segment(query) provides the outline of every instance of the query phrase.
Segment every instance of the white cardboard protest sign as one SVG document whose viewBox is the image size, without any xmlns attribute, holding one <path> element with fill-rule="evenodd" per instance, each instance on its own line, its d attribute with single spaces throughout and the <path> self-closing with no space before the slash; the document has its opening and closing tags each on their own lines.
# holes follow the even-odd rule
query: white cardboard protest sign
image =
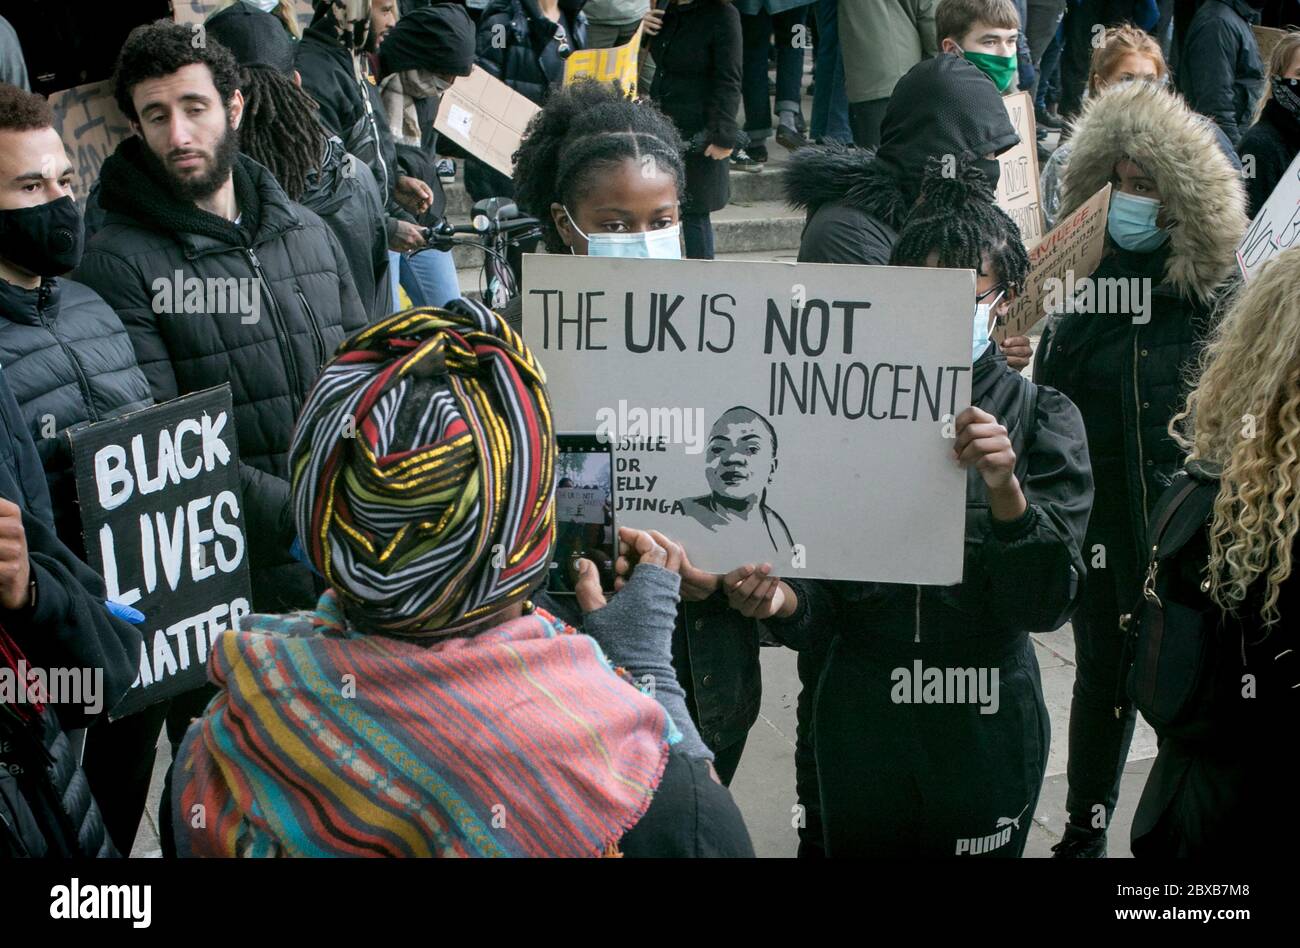
<svg viewBox="0 0 1300 948">
<path fill-rule="evenodd" d="M 683 543 L 696 566 L 721 573 L 747 562 L 770 562 L 781 576 L 937 584 L 957 584 L 962 575 L 966 475 L 953 458 L 952 418 L 970 404 L 974 271 L 761 262 L 681 261 L 529 255 L 524 258 L 524 336 L 546 371 L 556 430 L 597 433 L 615 442 L 614 514 L 619 525 L 660 530 Z"/>
<path fill-rule="evenodd" d="M 512 174 L 513 166 L 512 155 L 518 148 L 524 131 L 529 121 L 540 109 L 536 104 L 475 64 L 468 77 L 459 79 L 442 95 L 434 125 L 435 129 L 476 157 L 496 170 L 508 176 Z"/>
<path fill-rule="evenodd" d="M 1236 256 L 1243 277 L 1248 280 L 1256 274 L 1262 266 L 1279 253 L 1295 244 L 1300 236 L 1300 155 L 1296 156 L 1255 217 L 1237 249 Z"/>
<path fill-rule="evenodd" d="M 1053 299 L 1052 281 L 1056 281 L 1059 292 L 1067 293 L 1076 281 L 1089 277 L 1100 263 L 1104 249 L 1111 187 L 1108 183 L 1091 198 L 1058 224 L 1045 238 L 1029 251 L 1030 269 L 1024 291 L 1013 303 L 1007 318 L 991 333 L 999 343 L 1009 337 L 1023 335 L 1047 314 L 1044 306 Z"/>
<path fill-rule="evenodd" d="M 1027 91 L 1002 97 L 1010 119 L 1020 138 L 1019 144 L 998 156 L 1001 167 L 996 199 L 998 204 L 1018 224 L 1025 247 L 1030 250 L 1044 237 L 1035 122 L 1032 97 Z"/>
</svg>

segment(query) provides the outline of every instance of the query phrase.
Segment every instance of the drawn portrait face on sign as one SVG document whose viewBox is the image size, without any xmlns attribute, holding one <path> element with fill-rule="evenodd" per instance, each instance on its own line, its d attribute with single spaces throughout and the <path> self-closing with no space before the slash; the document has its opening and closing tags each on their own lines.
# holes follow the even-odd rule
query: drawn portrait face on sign
<svg viewBox="0 0 1300 948">
<path fill-rule="evenodd" d="M 705 475 L 710 491 L 708 495 L 685 499 L 681 502 L 683 514 L 713 532 L 723 528 L 740 530 L 751 529 L 759 535 L 757 549 L 764 549 L 769 543 L 775 551 L 784 551 L 793 544 L 783 519 L 767 505 L 767 493 L 778 468 L 777 447 L 778 441 L 775 429 L 763 415 L 745 406 L 737 406 L 724 412 L 712 426 L 705 449 Z"/>
</svg>

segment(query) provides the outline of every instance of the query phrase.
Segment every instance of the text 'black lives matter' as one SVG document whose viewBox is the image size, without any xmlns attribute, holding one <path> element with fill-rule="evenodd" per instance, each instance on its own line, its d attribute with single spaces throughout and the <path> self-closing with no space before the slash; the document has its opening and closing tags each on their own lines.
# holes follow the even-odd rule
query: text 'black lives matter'
<svg viewBox="0 0 1300 948">
<path fill-rule="evenodd" d="M 234 626 L 251 610 L 246 538 L 239 479 L 239 456 L 228 384 L 84 428 L 72 435 L 85 544 L 91 563 L 105 578 L 108 598 L 144 613 L 138 679 L 124 698 L 109 711 L 113 720 L 204 684 L 208 654 L 219 633 Z"/>
</svg>

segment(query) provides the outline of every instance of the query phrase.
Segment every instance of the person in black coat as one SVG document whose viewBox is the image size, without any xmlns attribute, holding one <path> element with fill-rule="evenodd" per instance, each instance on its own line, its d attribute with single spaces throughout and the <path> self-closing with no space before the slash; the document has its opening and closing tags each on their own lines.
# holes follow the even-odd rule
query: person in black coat
<svg viewBox="0 0 1300 948">
<path fill-rule="evenodd" d="M 917 199 L 927 156 L 953 155 L 975 163 L 995 187 L 1001 169 L 996 161 L 986 160 L 1011 148 L 1020 140 L 994 84 L 971 62 L 956 56 L 941 56 L 918 63 L 898 82 L 882 123 L 882 146 L 876 151 L 838 145 L 807 147 L 796 152 L 782 180 L 788 203 L 807 212 L 798 258 L 802 262 L 886 265 L 890 260 L 897 237 Z M 796 784 L 806 823 L 800 828 L 800 855 L 814 858 L 822 854 L 823 836 L 819 816 L 819 795 L 812 740 L 813 695 L 824 663 L 826 643 L 814 643 L 799 652 L 799 676 L 802 687 L 797 708 Z"/>
<path fill-rule="evenodd" d="M 726 206 L 730 199 L 729 157 L 740 139 L 736 116 L 741 94 L 742 40 L 739 14 L 728 0 L 675 0 L 666 10 L 647 13 L 644 30 L 654 38 L 649 45 L 656 68 L 649 95 L 676 124 L 687 145 L 686 182 L 682 220 L 686 257 L 712 260 L 715 248 L 709 214 Z"/>
<path fill-rule="evenodd" d="M 1259 22 L 1263 0 L 1205 0 L 1192 18 L 1176 64 L 1177 87 L 1192 108 L 1215 121 L 1235 147 L 1251 121 L 1264 86 L 1264 70 L 1257 43 L 1251 27 Z"/>
<path fill-rule="evenodd" d="M 1019 856 L 1025 847 L 1047 762 L 1050 728 L 1030 632 L 1055 631 L 1070 617 L 1085 572 L 1083 540 L 1094 495 L 1081 414 L 1068 398 L 1013 371 L 987 333 L 1028 277 L 1029 261 L 1015 224 L 994 202 L 994 193 L 979 170 L 959 164 L 951 178 L 938 157 L 931 160 L 919 202 L 899 235 L 891 265 L 963 267 L 976 270 L 970 405 L 957 415 L 951 456 L 966 469 L 965 555 L 961 584 L 949 586 L 774 580 L 751 568 L 727 580 L 732 603 L 763 620 L 776 638 L 797 649 L 828 648 L 812 714 L 824 845 L 827 856 Z M 972 326 L 970 308 L 952 317 Z M 964 674 L 962 685 L 951 685 L 957 670 Z M 941 689 L 931 691 L 936 669 Z"/>
<path fill-rule="evenodd" d="M 1209 341 L 1202 373 L 1173 424 L 1189 458 L 1153 511 L 1153 524 L 1162 524 L 1159 559 L 1148 573 L 1152 592 L 1134 618 L 1140 622 L 1128 692 L 1158 734 L 1158 751 L 1133 818 L 1131 844 L 1135 857 L 1253 860 L 1293 850 L 1300 841 L 1300 824 L 1284 816 L 1292 805 L 1294 783 L 1292 758 L 1275 744 L 1281 728 L 1296 720 L 1300 693 L 1300 588 L 1295 571 L 1300 478 L 1294 461 L 1300 391 L 1292 368 L 1300 356 L 1300 318 L 1294 288 L 1300 276 L 1300 249 L 1287 249 L 1247 283 Z M 1260 420 L 1248 438 L 1242 436 L 1243 418 Z"/>
<path fill-rule="evenodd" d="M 782 179 L 789 204 L 808 212 L 797 258 L 802 262 L 847 263 L 883 265 L 888 262 L 898 233 L 917 198 L 927 158 L 946 155 L 978 164 L 995 188 L 1000 172 L 997 162 L 990 160 L 1020 142 L 997 89 L 977 67 L 959 56 L 939 56 L 917 64 L 898 82 L 882 124 L 882 144 L 876 152 L 844 146 L 815 146 L 796 151 Z"/>
<path fill-rule="evenodd" d="M 1238 153 L 1243 162 L 1249 160 L 1252 164 L 1253 175 L 1245 178 L 1248 200 L 1248 216 L 1253 220 L 1269 197 L 1300 150 L 1300 33 L 1290 32 L 1279 41 L 1270 55 L 1269 72 L 1269 85 L 1265 93 L 1266 99 L 1257 122 L 1245 131 L 1238 145 Z"/>
<path fill-rule="evenodd" d="M 311 604 L 317 595 L 312 573 L 290 553 L 295 534 L 288 507 L 287 452 L 297 413 L 320 368 L 344 338 L 367 324 L 366 313 L 354 289 L 346 256 L 328 227 L 312 212 L 290 201 L 268 170 L 235 151 L 235 135 L 242 112 L 234 58 L 215 42 L 194 49 L 188 27 L 161 22 L 137 29 L 124 46 L 116 75 L 116 97 L 139 133 L 123 141 L 101 169 L 101 202 L 107 213 L 105 226 L 92 240 L 75 277 L 98 291 L 122 318 L 157 402 L 228 382 L 232 387 L 255 608 L 273 611 Z M 201 63 L 169 88 L 209 104 L 181 123 L 169 111 L 177 106 L 150 84 Z M 174 312 L 176 296 L 189 300 L 187 282 L 205 291 L 200 313 Z M 147 104 L 142 85 L 152 92 L 144 115 L 136 112 L 136 101 Z M 226 294 L 232 285 L 241 289 L 236 308 Z"/>
<path fill-rule="evenodd" d="M 356 35 L 352 23 L 340 24 L 335 17 L 334 6 L 329 0 L 315 0 L 316 15 L 297 46 L 295 63 L 303 89 L 320 105 L 319 120 L 326 130 L 343 141 L 346 151 L 369 165 L 383 195 L 389 249 L 395 253 L 422 249 L 426 244 L 421 227 L 416 224 L 415 215 L 427 209 L 433 198 L 424 182 L 403 173 L 397 164 L 396 147 L 386 121 L 377 86 L 363 74 L 369 59 L 362 54 L 362 47 L 353 46 Z M 396 259 L 390 256 L 390 268 L 397 265 Z M 369 26 L 369 14 L 362 21 Z M 389 280 L 396 279 L 390 269 Z"/>
<path fill-rule="evenodd" d="M 564 62 L 573 50 L 586 48 L 587 20 L 581 11 L 586 0 L 492 0 L 477 23 L 476 63 L 515 91 L 540 105 L 552 89 L 563 84 Z M 465 186 L 474 201 L 496 196 L 512 197 L 515 193 L 510 179 L 472 157 L 465 162 Z"/>
<path fill-rule="evenodd" d="M 0 856 L 55 857 L 105 857 L 118 855 L 67 732 L 93 723 L 128 690 L 137 672 L 141 645 L 138 631 L 110 614 L 104 604 L 104 582 L 57 539 L 50 514 L 50 502 L 35 445 L 24 424 L 4 373 L 0 368 L 0 535 L 7 546 L 20 540 L 26 576 L 14 580 L 15 558 L 0 553 L 0 672 L 26 686 L 27 680 L 17 677 L 20 660 L 29 668 L 90 670 L 103 676 L 98 708 L 66 702 L 46 703 L 42 710 L 27 702 L 0 702 Z M 21 585 L 24 602 L 12 602 L 13 586 Z"/>
<path fill-rule="evenodd" d="M 1145 82 L 1112 87 L 1087 102 L 1072 139 L 1073 149 L 1064 174 L 1060 219 L 1066 218 L 1108 183 L 1112 186 L 1105 256 L 1090 281 L 1097 305 L 1106 286 L 1127 288 L 1121 295 L 1106 292 L 1106 303 L 1050 317 L 1037 351 L 1034 378 L 1071 396 L 1082 412 L 1097 485 L 1097 498 L 1086 541 L 1091 571 L 1073 621 L 1077 667 L 1070 717 L 1067 808 L 1069 821 L 1055 850 L 1057 857 L 1100 857 L 1106 853 L 1106 829 L 1113 815 L 1135 719 L 1133 711 L 1117 716 L 1114 709 L 1123 642 L 1119 617 L 1131 612 L 1139 597 L 1147 550 L 1147 524 L 1153 506 L 1183 462 L 1183 450 L 1168 433 L 1168 423 L 1183 402 L 1187 379 L 1216 316 L 1218 300 L 1236 269 L 1235 252 L 1247 225 L 1242 179 L 1219 147 L 1210 122 L 1192 112 L 1178 96 Z"/>
</svg>

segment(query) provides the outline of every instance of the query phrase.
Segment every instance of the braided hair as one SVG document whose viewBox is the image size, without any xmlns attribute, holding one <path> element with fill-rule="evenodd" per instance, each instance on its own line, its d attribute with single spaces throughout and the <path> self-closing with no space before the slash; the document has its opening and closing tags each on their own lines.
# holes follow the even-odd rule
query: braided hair
<svg viewBox="0 0 1300 948">
<path fill-rule="evenodd" d="M 954 173 L 941 158 L 933 157 L 927 163 L 918 201 L 908 216 L 893 251 L 891 264 L 907 266 L 924 266 L 932 253 L 938 253 L 937 266 L 945 268 L 970 268 L 982 273 L 985 256 L 1010 292 L 1018 293 L 1023 290 L 1029 269 L 1029 259 L 1017 225 L 995 202 L 995 195 L 983 173 L 972 163 L 958 163 Z"/>
<path fill-rule="evenodd" d="M 270 170 L 292 201 L 299 201 L 306 190 L 308 179 L 320 166 L 328 135 L 316 117 L 319 106 L 289 78 L 271 67 L 250 64 L 242 69 L 240 87 L 245 97 L 245 107 L 239 131 L 241 151 Z"/>
<path fill-rule="evenodd" d="M 672 173 L 680 195 L 685 184 L 684 145 L 672 121 L 648 101 L 633 102 L 624 96 L 620 88 L 585 79 L 551 93 L 541 111 L 530 121 L 520 146 L 513 156 L 515 199 L 521 210 L 541 221 L 547 250 L 559 254 L 567 249 L 556 227 L 550 208 L 554 202 L 571 208 L 604 173 L 628 160 L 655 162 L 658 170 Z"/>
</svg>

